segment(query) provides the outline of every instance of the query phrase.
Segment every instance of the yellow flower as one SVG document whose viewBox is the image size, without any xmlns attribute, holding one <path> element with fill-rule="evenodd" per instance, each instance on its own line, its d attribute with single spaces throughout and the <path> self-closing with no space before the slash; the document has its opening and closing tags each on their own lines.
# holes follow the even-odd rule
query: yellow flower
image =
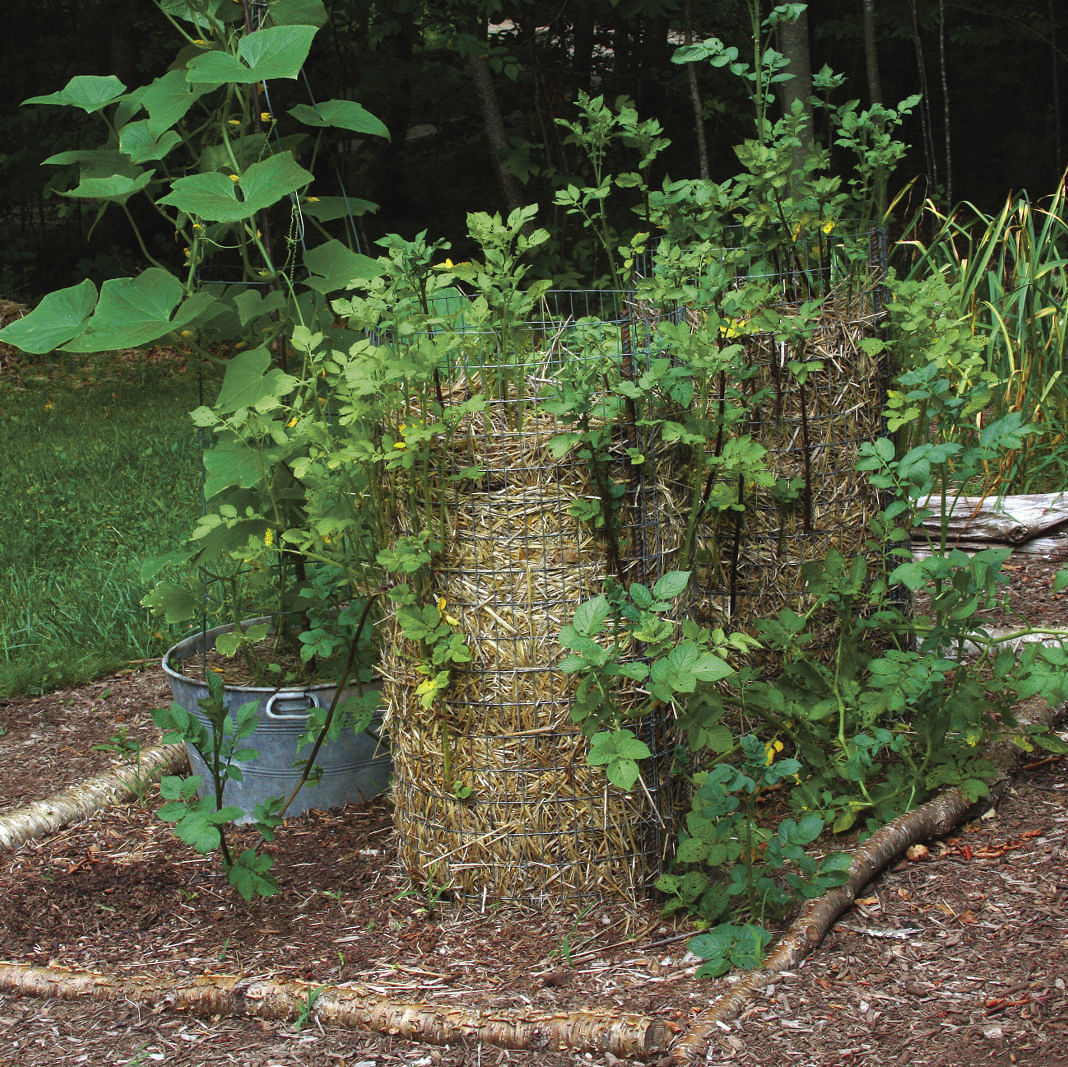
<svg viewBox="0 0 1068 1067">
<path fill-rule="evenodd" d="M 776 754 L 783 750 L 785 744 L 777 739 L 776 740 L 765 744 L 765 761 L 767 766 L 770 766 L 774 761 Z"/>
<path fill-rule="evenodd" d="M 199 231 L 204 229 L 203 225 L 197 221 L 192 224 L 192 229 L 195 231 Z"/>
<path fill-rule="evenodd" d="M 262 111 L 260 114 L 260 119 L 264 122 L 268 122 L 272 121 L 272 116 L 271 112 L 267 111 Z"/>
<path fill-rule="evenodd" d="M 748 335 L 754 332 L 746 318 L 732 318 L 727 320 L 726 325 L 720 325 L 720 333 L 726 337 L 731 338 Z"/>
<path fill-rule="evenodd" d="M 207 47 L 208 42 L 201 38 L 191 40 L 193 44 L 200 47 Z"/>
<path fill-rule="evenodd" d="M 240 126 L 240 119 L 229 119 L 228 124 L 232 126 Z"/>
<path fill-rule="evenodd" d="M 54 410 L 54 404 L 50 401 L 45 403 L 44 408 L 46 410 Z"/>
<path fill-rule="evenodd" d="M 454 268 L 456 264 L 447 256 L 443 263 L 434 265 L 433 269 L 438 270 L 450 270 Z"/>
<path fill-rule="evenodd" d="M 397 441 L 393 443 L 393 448 L 398 450 L 402 450 L 406 449 L 406 442 L 402 441 Z"/>
<path fill-rule="evenodd" d="M 237 183 L 240 181 L 240 176 L 234 173 L 230 173 L 229 177 L 232 182 Z"/>
<path fill-rule="evenodd" d="M 306 201 L 310 203 L 315 203 L 320 202 L 320 198 L 316 196 L 306 196 Z"/>
<path fill-rule="evenodd" d="M 297 417 L 293 416 L 286 424 L 286 428 L 290 428 L 295 425 L 298 421 Z"/>
<path fill-rule="evenodd" d="M 188 339 L 194 337 L 193 331 L 189 329 L 184 329 L 180 331 L 180 336 Z"/>
<path fill-rule="evenodd" d="M 273 529 L 269 528 L 265 531 L 264 538 L 264 545 L 267 547 L 271 547 L 274 541 L 274 533 Z"/>
<path fill-rule="evenodd" d="M 822 226 L 821 228 L 824 234 L 830 234 L 835 227 L 835 220 L 827 220 Z"/>
<path fill-rule="evenodd" d="M 450 625 L 455 626 L 459 625 L 459 620 L 446 612 L 446 598 L 443 596 L 438 598 L 437 606 L 440 616 Z"/>
</svg>

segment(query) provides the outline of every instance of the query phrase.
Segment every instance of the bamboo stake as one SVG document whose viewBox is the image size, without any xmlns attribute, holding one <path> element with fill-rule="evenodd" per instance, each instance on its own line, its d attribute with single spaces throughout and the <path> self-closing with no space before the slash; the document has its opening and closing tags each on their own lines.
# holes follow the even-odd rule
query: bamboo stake
<svg viewBox="0 0 1068 1067">
<path fill-rule="evenodd" d="M 140 752 L 139 759 L 116 767 L 72 786 L 46 799 L 33 802 L 0 815 L 0 848 L 14 848 L 27 841 L 45 836 L 68 824 L 87 817 L 114 803 L 141 795 L 146 787 L 165 774 L 176 772 L 187 765 L 187 754 L 182 744 L 151 747 Z"/>
<path fill-rule="evenodd" d="M 617 1057 L 648 1059 L 665 1049 L 673 1028 L 666 1020 L 617 1011 L 534 1012 L 524 1008 L 485 1012 L 457 1006 L 445 1007 L 386 999 L 363 986 L 324 986 L 311 983 L 208 974 L 187 980 L 127 979 L 102 973 L 0 962 L 0 992 L 68 999 L 130 1000 L 143 1006 L 189 1011 L 199 1014 L 241 1016 L 284 1021 L 311 1017 L 323 1023 L 368 1030 L 407 1040 L 439 1044 L 467 1041 L 523 1050 L 547 1049 L 610 1054 Z"/>
</svg>

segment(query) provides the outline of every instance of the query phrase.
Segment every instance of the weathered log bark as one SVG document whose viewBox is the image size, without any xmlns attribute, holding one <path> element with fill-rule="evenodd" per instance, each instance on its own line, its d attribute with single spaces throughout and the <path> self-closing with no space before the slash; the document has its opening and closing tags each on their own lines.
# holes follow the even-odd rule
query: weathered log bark
<svg viewBox="0 0 1068 1067">
<path fill-rule="evenodd" d="M 276 1020 L 316 1019 L 324 1023 L 369 1030 L 407 1040 L 441 1044 L 465 1040 L 524 1050 L 571 1050 L 647 1060 L 666 1048 L 672 1028 L 665 1020 L 619 1012 L 586 1010 L 552 1013 L 512 1010 L 484 1012 L 456 1006 L 442 1007 L 386 999 L 364 987 L 323 986 L 310 983 L 207 975 L 191 980 L 126 979 L 105 974 L 0 962 L 0 991 L 45 997 L 111 999 L 128 999 L 147 1007 L 166 1007 L 208 1015 L 234 1015 Z"/>
<path fill-rule="evenodd" d="M 28 840 L 46 835 L 70 823 L 89 816 L 111 804 L 137 796 L 152 782 L 187 765 L 187 756 L 183 745 L 169 745 L 145 749 L 140 754 L 140 759 L 115 768 L 79 783 L 44 800 L 33 802 L 0 815 L 0 847 L 14 848 Z"/>
<path fill-rule="evenodd" d="M 756 992 L 774 980 L 781 972 L 793 969 L 820 944 L 839 916 L 849 909 L 864 888 L 913 844 L 946 835 L 977 807 L 958 790 L 949 789 L 921 806 L 895 819 L 877 832 L 854 853 L 847 883 L 808 903 L 765 960 L 762 969 L 750 972 L 729 991 L 700 1013 L 676 1042 L 668 1055 L 660 1060 L 658 1067 L 674 1067 L 685 1063 L 703 1062 L 712 1039 L 722 1024 L 738 1015 Z M 1011 773 L 1018 765 L 1023 753 L 1009 741 L 991 747 L 988 757 L 1003 770 L 991 785 L 991 796 L 982 800 L 983 808 L 994 802 L 1008 786 Z M 1036 723 L 1046 726 L 1054 722 L 1059 712 L 1048 711 L 1035 717 Z"/>
<path fill-rule="evenodd" d="M 951 547 L 959 540 L 974 542 L 1006 542 L 1012 545 L 1021 545 L 1040 535 L 1046 535 L 1068 523 L 1068 497 L 1063 493 L 1012 496 L 1004 498 L 965 496 L 953 501 L 947 520 L 948 543 Z M 936 500 L 927 504 L 934 513 L 923 522 L 923 531 L 937 538 L 942 527 Z"/>
<path fill-rule="evenodd" d="M 996 548 L 1009 548 L 1014 556 L 1024 556 L 1041 558 L 1052 561 L 1060 561 L 1068 557 L 1068 530 L 1045 536 L 1037 536 L 1018 545 L 1007 541 L 981 540 L 962 538 L 952 541 L 949 547 L 959 549 L 969 554 L 973 554 L 981 550 Z M 912 555 L 919 560 L 932 554 L 925 540 L 914 540 L 912 544 Z"/>
</svg>

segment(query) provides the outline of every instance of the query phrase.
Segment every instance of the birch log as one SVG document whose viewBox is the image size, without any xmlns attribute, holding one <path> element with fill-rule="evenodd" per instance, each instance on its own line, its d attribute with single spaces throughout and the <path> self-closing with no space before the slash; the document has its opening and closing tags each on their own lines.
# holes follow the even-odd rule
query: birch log
<svg viewBox="0 0 1068 1067">
<path fill-rule="evenodd" d="M 0 992 L 64 998 L 123 999 L 148 1007 L 185 1010 L 204 1015 L 234 1015 L 286 1021 L 311 1018 L 327 1024 L 364 1029 L 410 1041 L 443 1044 L 466 1041 L 522 1050 L 568 1050 L 647 1060 L 665 1050 L 672 1033 L 672 1025 L 662 1019 L 609 1010 L 539 1012 L 528 1009 L 485 1011 L 457 1006 L 442 1007 L 392 1000 L 361 986 L 325 986 L 312 983 L 212 975 L 187 980 L 130 979 L 94 972 L 0 962 Z"/>
<path fill-rule="evenodd" d="M 0 848 L 14 848 L 28 840 L 44 836 L 68 824 L 87 817 L 111 804 L 137 796 L 150 784 L 165 774 L 174 772 L 188 765 L 184 746 L 176 744 L 149 748 L 141 751 L 139 759 L 120 766 L 81 782 L 50 797 L 0 814 Z"/>
</svg>

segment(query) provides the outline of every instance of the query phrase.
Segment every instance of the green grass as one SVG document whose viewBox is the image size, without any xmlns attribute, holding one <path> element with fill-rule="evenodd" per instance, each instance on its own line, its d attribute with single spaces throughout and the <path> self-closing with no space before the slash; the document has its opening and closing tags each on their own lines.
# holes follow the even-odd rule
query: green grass
<svg viewBox="0 0 1068 1067">
<path fill-rule="evenodd" d="M 184 537 L 200 507 L 200 445 L 186 413 L 199 402 L 196 378 L 175 373 L 168 364 L 137 357 L 56 357 L 35 362 L 0 378 L 0 503 L 0 696 L 56 688 L 96 678 L 131 661 L 160 655 L 175 637 L 138 604 L 146 590 L 139 573 L 145 559 L 169 550 Z"/>
<path fill-rule="evenodd" d="M 935 232 L 926 243 L 918 239 L 902 241 L 902 248 L 911 251 L 911 276 L 937 271 L 962 283 L 963 301 L 959 313 L 970 321 L 974 333 L 984 339 L 987 368 L 999 378 L 990 415 L 1016 410 L 1041 430 L 1023 455 L 1007 455 L 997 488 L 1001 492 L 1061 491 L 1068 488 L 1068 289 L 1068 187 L 1063 182 L 1054 194 L 1034 203 L 1024 191 L 1009 197 L 998 214 L 989 215 L 966 203 L 945 216 L 928 203 L 924 220 Z"/>
</svg>

